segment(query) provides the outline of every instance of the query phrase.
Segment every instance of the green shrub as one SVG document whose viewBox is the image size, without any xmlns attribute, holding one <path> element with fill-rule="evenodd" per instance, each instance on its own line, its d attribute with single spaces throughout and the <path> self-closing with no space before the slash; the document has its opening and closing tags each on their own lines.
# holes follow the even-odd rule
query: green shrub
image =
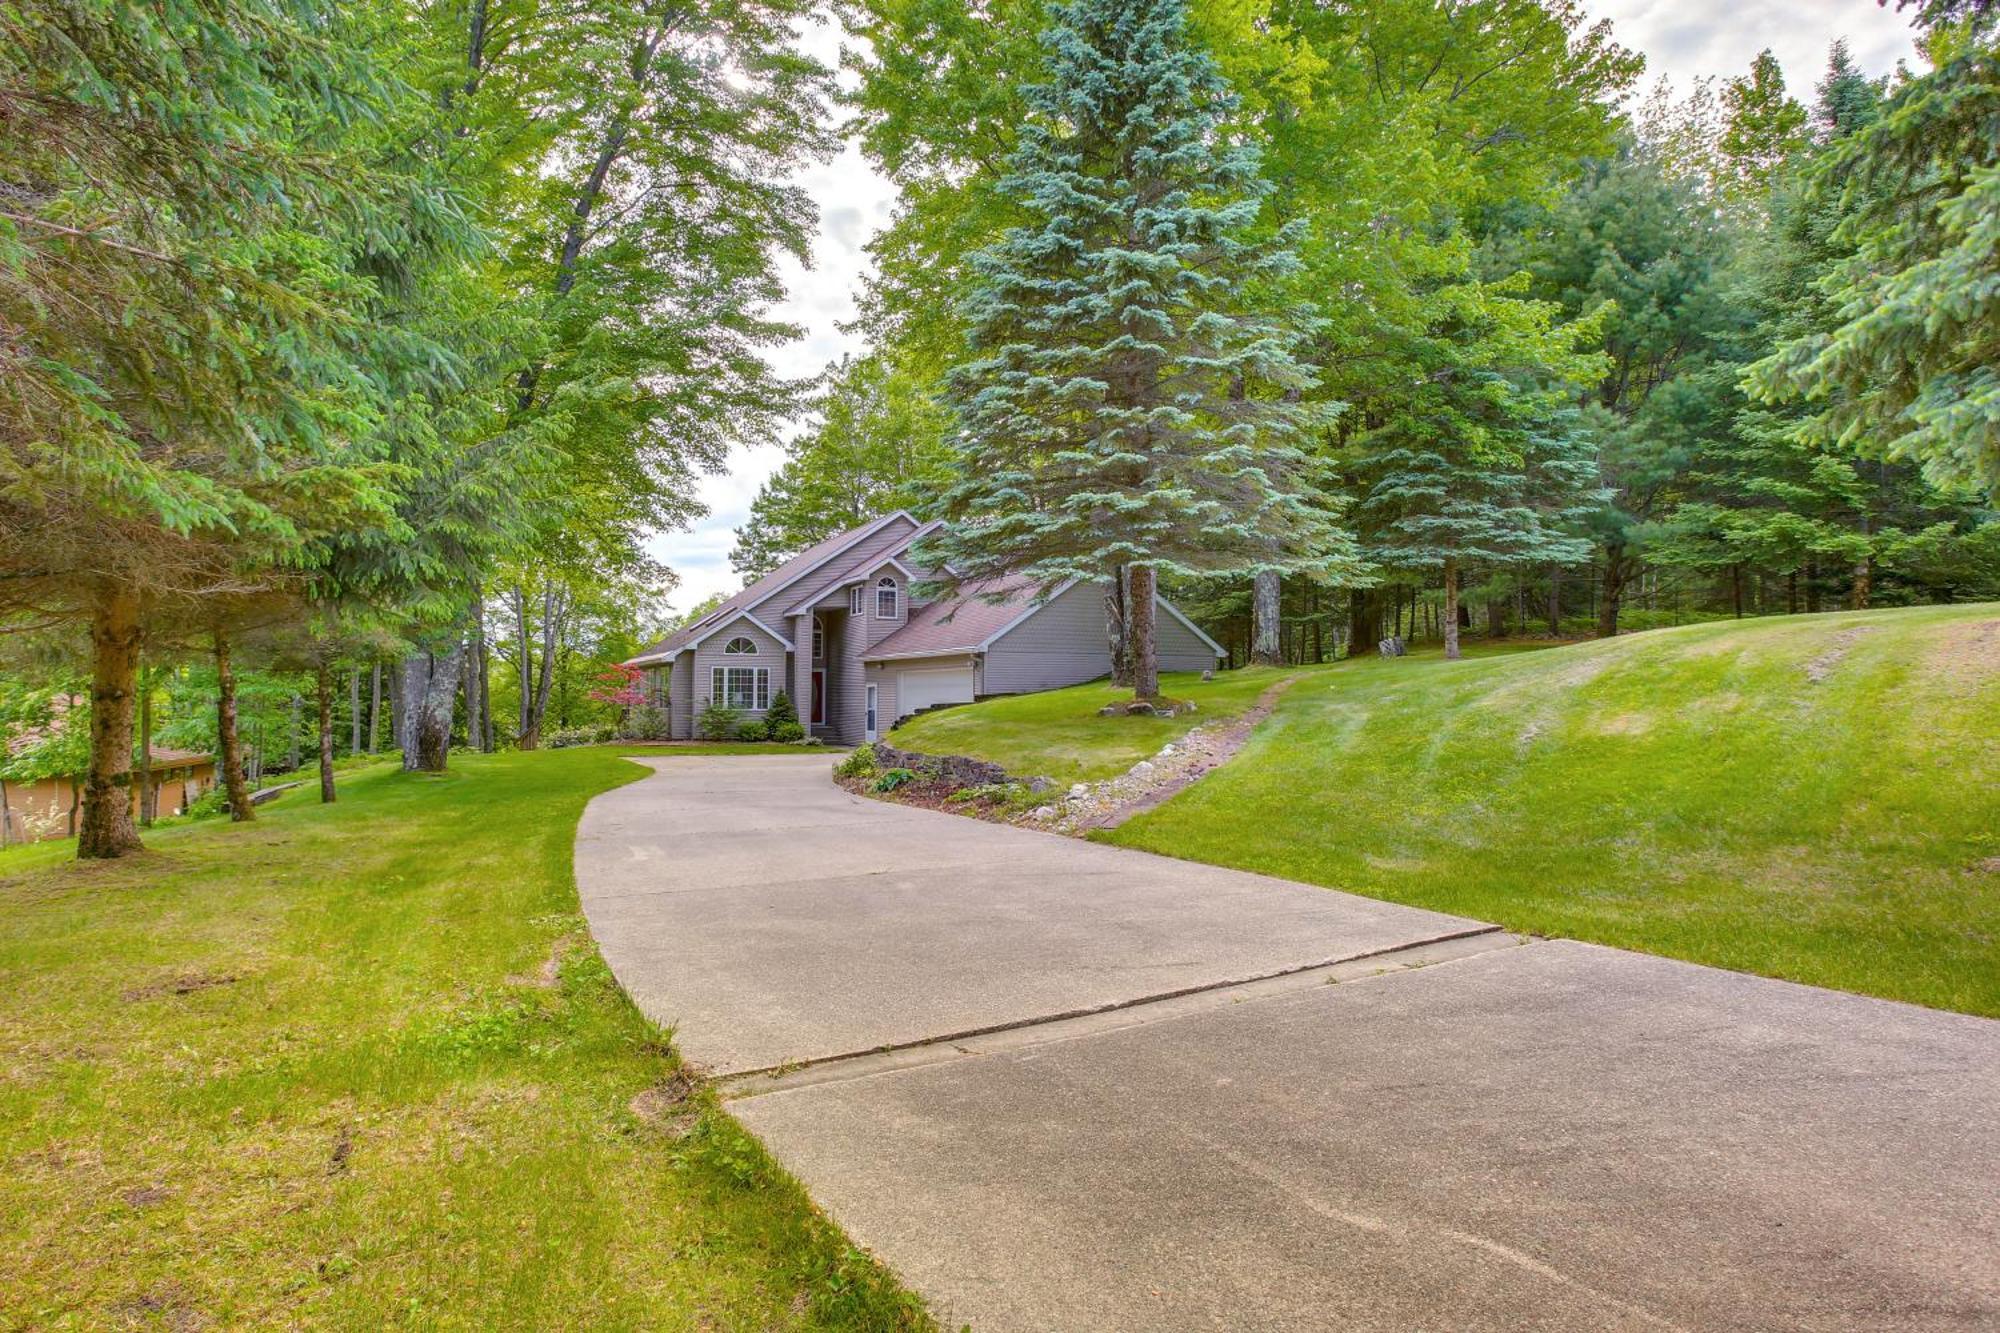
<svg viewBox="0 0 2000 1333">
<path fill-rule="evenodd" d="M 216 786 L 200 796 L 186 808 L 185 817 L 191 819 L 201 819 L 217 817 L 226 813 L 228 809 L 228 797 L 226 788 L 219 780 Z"/>
<path fill-rule="evenodd" d="M 765 721 L 753 718 L 740 722 L 735 729 L 734 739 L 744 742 L 763 742 L 769 737 L 769 727 Z"/>
<path fill-rule="evenodd" d="M 780 725 L 796 725 L 799 719 L 786 691 L 780 689 L 770 701 L 765 717 L 766 724 L 775 731 Z"/>
<path fill-rule="evenodd" d="M 836 777 L 852 779 L 872 778 L 878 771 L 878 764 L 872 747 L 864 745 L 855 749 L 835 766 L 834 772 Z"/>
<path fill-rule="evenodd" d="M 664 740 L 669 737 L 669 716 L 666 708 L 654 705 L 642 705 L 628 709 L 619 730 L 620 739 L 651 741 Z"/>
<path fill-rule="evenodd" d="M 798 743 L 804 739 L 806 734 L 805 728 L 795 720 L 787 721 L 767 720 L 769 737 L 772 741 L 786 743 Z"/>
<path fill-rule="evenodd" d="M 614 737 L 614 727 L 608 724 L 595 726 L 562 729 L 549 733 L 543 741 L 546 748 L 556 749 L 610 742 Z"/>
<path fill-rule="evenodd" d="M 917 780 L 917 776 L 912 770 L 900 767 L 891 769 L 881 774 L 872 786 L 876 792 L 887 792 L 892 791 Z"/>
<path fill-rule="evenodd" d="M 710 701 L 704 706 L 698 717 L 696 727 L 698 735 L 703 739 L 717 741 L 729 739 L 735 734 L 740 717 L 738 711 L 723 704 Z"/>
</svg>

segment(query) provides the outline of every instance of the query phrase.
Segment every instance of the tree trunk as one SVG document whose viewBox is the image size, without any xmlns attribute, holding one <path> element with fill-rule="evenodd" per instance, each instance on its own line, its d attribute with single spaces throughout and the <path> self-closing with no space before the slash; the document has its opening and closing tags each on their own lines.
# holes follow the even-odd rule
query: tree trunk
<svg viewBox="0 0 2000 1333">
<path fill-rule="evenodd" d="M 1562 571 L 1559 565 L 1551 564 L 1549 568 L 1550 587 L 1547 611 L 1550 637 L 1561 637 L 1561 579 Z"/>
<path fill-rule="evenodd" d="M 367 738 L 367 752 L 372 755 L 379 751 L 380 720 L 382 701 L 382 668 L 380 662 L 375 662 L 371 670 L 371 689 L 372 695 L 368 719 Z"/>
<path fill-rule="evenodd" d="M 1787 575 L 1787 614 L 1797 614 L 1799 609 L 1798 588 L 1798 571 L 1794 569 Z"/>
<path fill-rule="evenodd" d="M 468 742 L 472 749 L 484 752 L 486 748 L 481 720 L 486 712 L 483 696 L 485 677 L 484 662 L 486 649 L 484 630 L 483 597 L 476 587 L 469 608 L 471 620 L 470 657 L 463 672 Z"/>
<path fill-rule="evenodd" d="M 1819 571 L 1816 559 L 1808 561 L 1806 572 L 1806 597 L 1808 613 L 1817 614 L 1822 610 Z"/>
<path fill-rule="evenodd" d="M 1280 628 L 1281 622 L 1281 576 L 1276 570 L 1260 570 L 1253 576 L 1253 639 L 1250 660 L 1253 665 L 1277 666 L 1282 664 Z"/>
<path fill-rule="evenodd" d="M 297 772 L 301 766 L 300 725 L 301 699 L 295 692 L 290 698 L 288 708 L 288 739 L 286 773 Z"/>
<path fill-rule="evenodd" d="M 538 748 L 550 698 L 559 646 L 562 640 L 562 624 L 567 612 L 568 598 L 551 583 L 543 593 L 542 657 L 535 680 L 532 702 L 525 715 L 520 746 L 524 751 Z"/>
<path fill-rule="evenodd" d="M 1351 589 L 1349 596 L 1349 643 L 1348 652 L 1350 659 L 1358 649 L 1370 648 L 1382 638 L 1382 609 L 1379 591 L 1371 589 Z"/>
<path fill-rule="evenodd" d="M 1745 615 L 1744 596 L 1743 568 L 1740 561 L 1731 566 L 1732 584 L 1732 599 L 1735 618 L 1740 619 Z"/>
<path fill-rule="evenodd" d="M 1505 638 L 1508 632 L 1507 603 L 1503 598 L 1497 597 L 1485 603 L 1488 636 L 1494 639 Z"/>
<path fill-rule="evenodd" d="M 1609 638 L 1617 636 L 1620 602 L 1626 575 L 1621 547 L 1612 547 L 1607 549 L 1597 608 L 1597 638 Z"/>
<path fill-rule="evenodd" d="M 318 765 L 321 803 L 333 803 L 336 799 L 334 776 L 333 678 L 330 666 L 323 661 L 318 665 L 316 680 Z"/>
<path fill-rule="evenodd" d="M 361 672 L 357 665 L 349 672 L 350 736 L 350 755 L 362 753 L 362 737 L 363 721 L 362 717 Z"/>
<path fill-rule="evenodd" d="M 532 644 L 524 588 L 517 582 L 513 589 L 513 596 L 518 644 L 517 665 L 518 682 L 517 739 L 523 749 L 534 748 L 527 743 L 532 695 Z"/>
<path fill-rule="evenodd" d="M 455 638 L 443 654 L 414 654 L 405 662 L 403 674 L 404 692 L 406 699 L 404 765 L 405 771 L 444 772 L 447 766 L 454 698 L 458 692 L 464 653 L 464 644 Z"/>
<path fill-rule="evenodd" d="M 1132 679 L 1128 610 L 1129 604 L 1129 566 L 1119 565 L 1114 570 L 1105 592 L 1106 631 L 1111 664 L 1111 683 L 1117 687 L 1130 687 Z"/>
<path fill-rule="evenodd" d="M 1159 677 L 1156 635 L 1156 571 L 1150 566 L 1129 566 L 1128 622 L 1133 691 L 1137 698 L 1151 700 L 1159 696 Z"/>
<path fill-rule="evenodd" d="M 1442 622 L 1445 656 L 1446 660 L 1459 660 L 1462 656 L 1460 644 L 1459 597 L 1459 572 L 1456 558 L 1446 558 L 1443 567 L 1444 599 Z"/>
<path fill-rule="evenodd" d="M 142 827 L 151 827 L 157 815 L 157 794 L 152 777 L 152 743 L 151 668 L 142 665 L 138 671 L 140 744 L 139 753 L 139 821 Z"/>
<path fill-rule="evenodd" d="M 93 604 L 91 625 L 92 663 L 90 751 L 77 853 L 79 859 L 118 858 L 143 848 L 133 819 L 131 782 L 134 697 L 140 644 L 140 604 L 136 592 L 114 584 L 100 588 Z"/>
<path fill-rule="evenodd" d="M 252 820 L 254 815 L 238 729 L 235 683 L 227 634 L 218 628 L 214 634 L 214 651 L 218 675 L 217 721 L 217 761 L 222 772 L 232 819 L 239 822 Z"/>
</svg>

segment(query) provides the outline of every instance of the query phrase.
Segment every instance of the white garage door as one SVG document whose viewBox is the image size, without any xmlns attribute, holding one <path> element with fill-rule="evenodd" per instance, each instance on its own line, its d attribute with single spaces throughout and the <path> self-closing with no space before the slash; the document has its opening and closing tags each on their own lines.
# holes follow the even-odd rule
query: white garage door
<svg viewBox="0 0 2000 1333">
<path fill-rule="evenodd" d="M 969 665 L 949 668 L 906 669 L 899 674 L 897 706 L 900 715 L 909 715 L 922 709 L 942 704 L 971 702 L 974 697 L 973 668 Z"/>
</svg>

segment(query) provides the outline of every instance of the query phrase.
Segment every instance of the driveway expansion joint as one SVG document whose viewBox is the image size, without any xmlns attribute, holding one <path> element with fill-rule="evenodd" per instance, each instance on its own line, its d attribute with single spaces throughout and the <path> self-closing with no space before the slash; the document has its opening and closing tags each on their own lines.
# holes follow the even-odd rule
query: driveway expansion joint
<svg viewBox="0 0 2000 1333">
<path fill-rule="evenodd" d="M 947 1061 L 990 1056 L 1016 1050 L 1179 1017 L 1229 1005 L 1293 994 L 1322 985 L 1346 984 L 1405 973 L 1537 942 L 1494 926 L 1482 926 L 1226 981 L 1195 985 L 1129 999 L 862 1050 L 725 1074 L 711 1081 L 723 1098 L 734 1101 L 924 1067 Z"/>
</svg>

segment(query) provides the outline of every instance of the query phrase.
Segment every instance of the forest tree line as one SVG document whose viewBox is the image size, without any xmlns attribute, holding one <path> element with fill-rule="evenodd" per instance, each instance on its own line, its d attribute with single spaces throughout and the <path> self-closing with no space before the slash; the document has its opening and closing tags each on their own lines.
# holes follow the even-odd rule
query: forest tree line
<svg viewBox="0 0 2000 1333">
<path fill-rule="evenodd" d="M 872 348 L 829 369 L 804 432 L 738 532 L 737 568 L 754 575 L 807 544 L 889 507 L 943 513 L 936 497 L 1001 474 L 1013 497 L 974 500 L 952 516 L 989 529 L 950 550 L 963 563 L 1022 513 L 1037 514 L 1032 559 L 1054 581 L 1131 542 L 1238 661 L 1317 660 L 1394 635 L 1457 641 L 1458 633 L 1585 635 L 1696 619 L 2000 596 L 2000 394 L 1996 394 L 2000 102 L 1990 5 L 1910 6 L 1924 66 L 1870 78 L 1835 40 L 1816 82 L 1794 93 L 1768 51 L 1742 72 L 1683 91 L 1643 83 L 1642 61 L 1569 3 L 1212 6 L 1073 3 L 921 6 L 863 0 L 854 110 L 867 153 L 902 192 L 897 218 L 875 241 L 863 320 Z M 1328 518 L 1332 540 L 1255 543 L 1213 568 L 1221 523 L 1190 508 L 1178 520 L 1202 551 L 1171 557 L 1167 523 L 1140 540 L 1139 495 L 1200 463 L 1151 435 L 1151 462 L 1126 478 L 1109 465 L 1070 489 L 1123 496 L 1072 549 L 1044 518 L 1075 502 L 1015 442 L 1032 435 L 1042 458 L 1080 456 L 1126 427 L 1088 388 L 1122 372 L 1096 353 L 1140 320 L 1171 321 L 1175 294 L 1139 314 L 1106 276 L 1131 232 L 1114 201 L 1151 190 L 1255 206 L 1236 243 L 1282 248 L 1285 265 L 1237 275 L 1231 319 L 1257 314 L 1285 329 L 1285 363 L 1153 402 L 1193 414 L 1212 438 L 1243 398 L 1321 408 L 1283 498 Z M 984 344 L 1015 351 L 978 361 L 988 311 L 1113 302 L 1124 325 L 1016 321 Z M 1150 50 L 1113 33 L 1177 23 L 1212 82 L 1169 108 L 1147 90 L 1187 80 L 1171 40 Z M 1206 175 L 1139 179 L 1128 125 L 1144 121 L 1155 149 L 1207 145 Z M 1033 405 L 1038 391 L 1072 415 L 1089 398 L 1087 429 Z M 1122 65 L 1131 91 L 1078 91 Z M 1181 332 L 1159 336 L 1153 368 L 1170 367 Z M 1187 207 L 1169 224 L 1196 238 L 1207 224 Z M 1049 242 L 1082 238 L 1060 273 Z M 1277 495 L 1246 505 L 1266 524 Z M 1158 245 L 1151 275 L 1179 261 Z M 1255 180 L 1225 160 L 1249 152 Z"/>
</svg>

